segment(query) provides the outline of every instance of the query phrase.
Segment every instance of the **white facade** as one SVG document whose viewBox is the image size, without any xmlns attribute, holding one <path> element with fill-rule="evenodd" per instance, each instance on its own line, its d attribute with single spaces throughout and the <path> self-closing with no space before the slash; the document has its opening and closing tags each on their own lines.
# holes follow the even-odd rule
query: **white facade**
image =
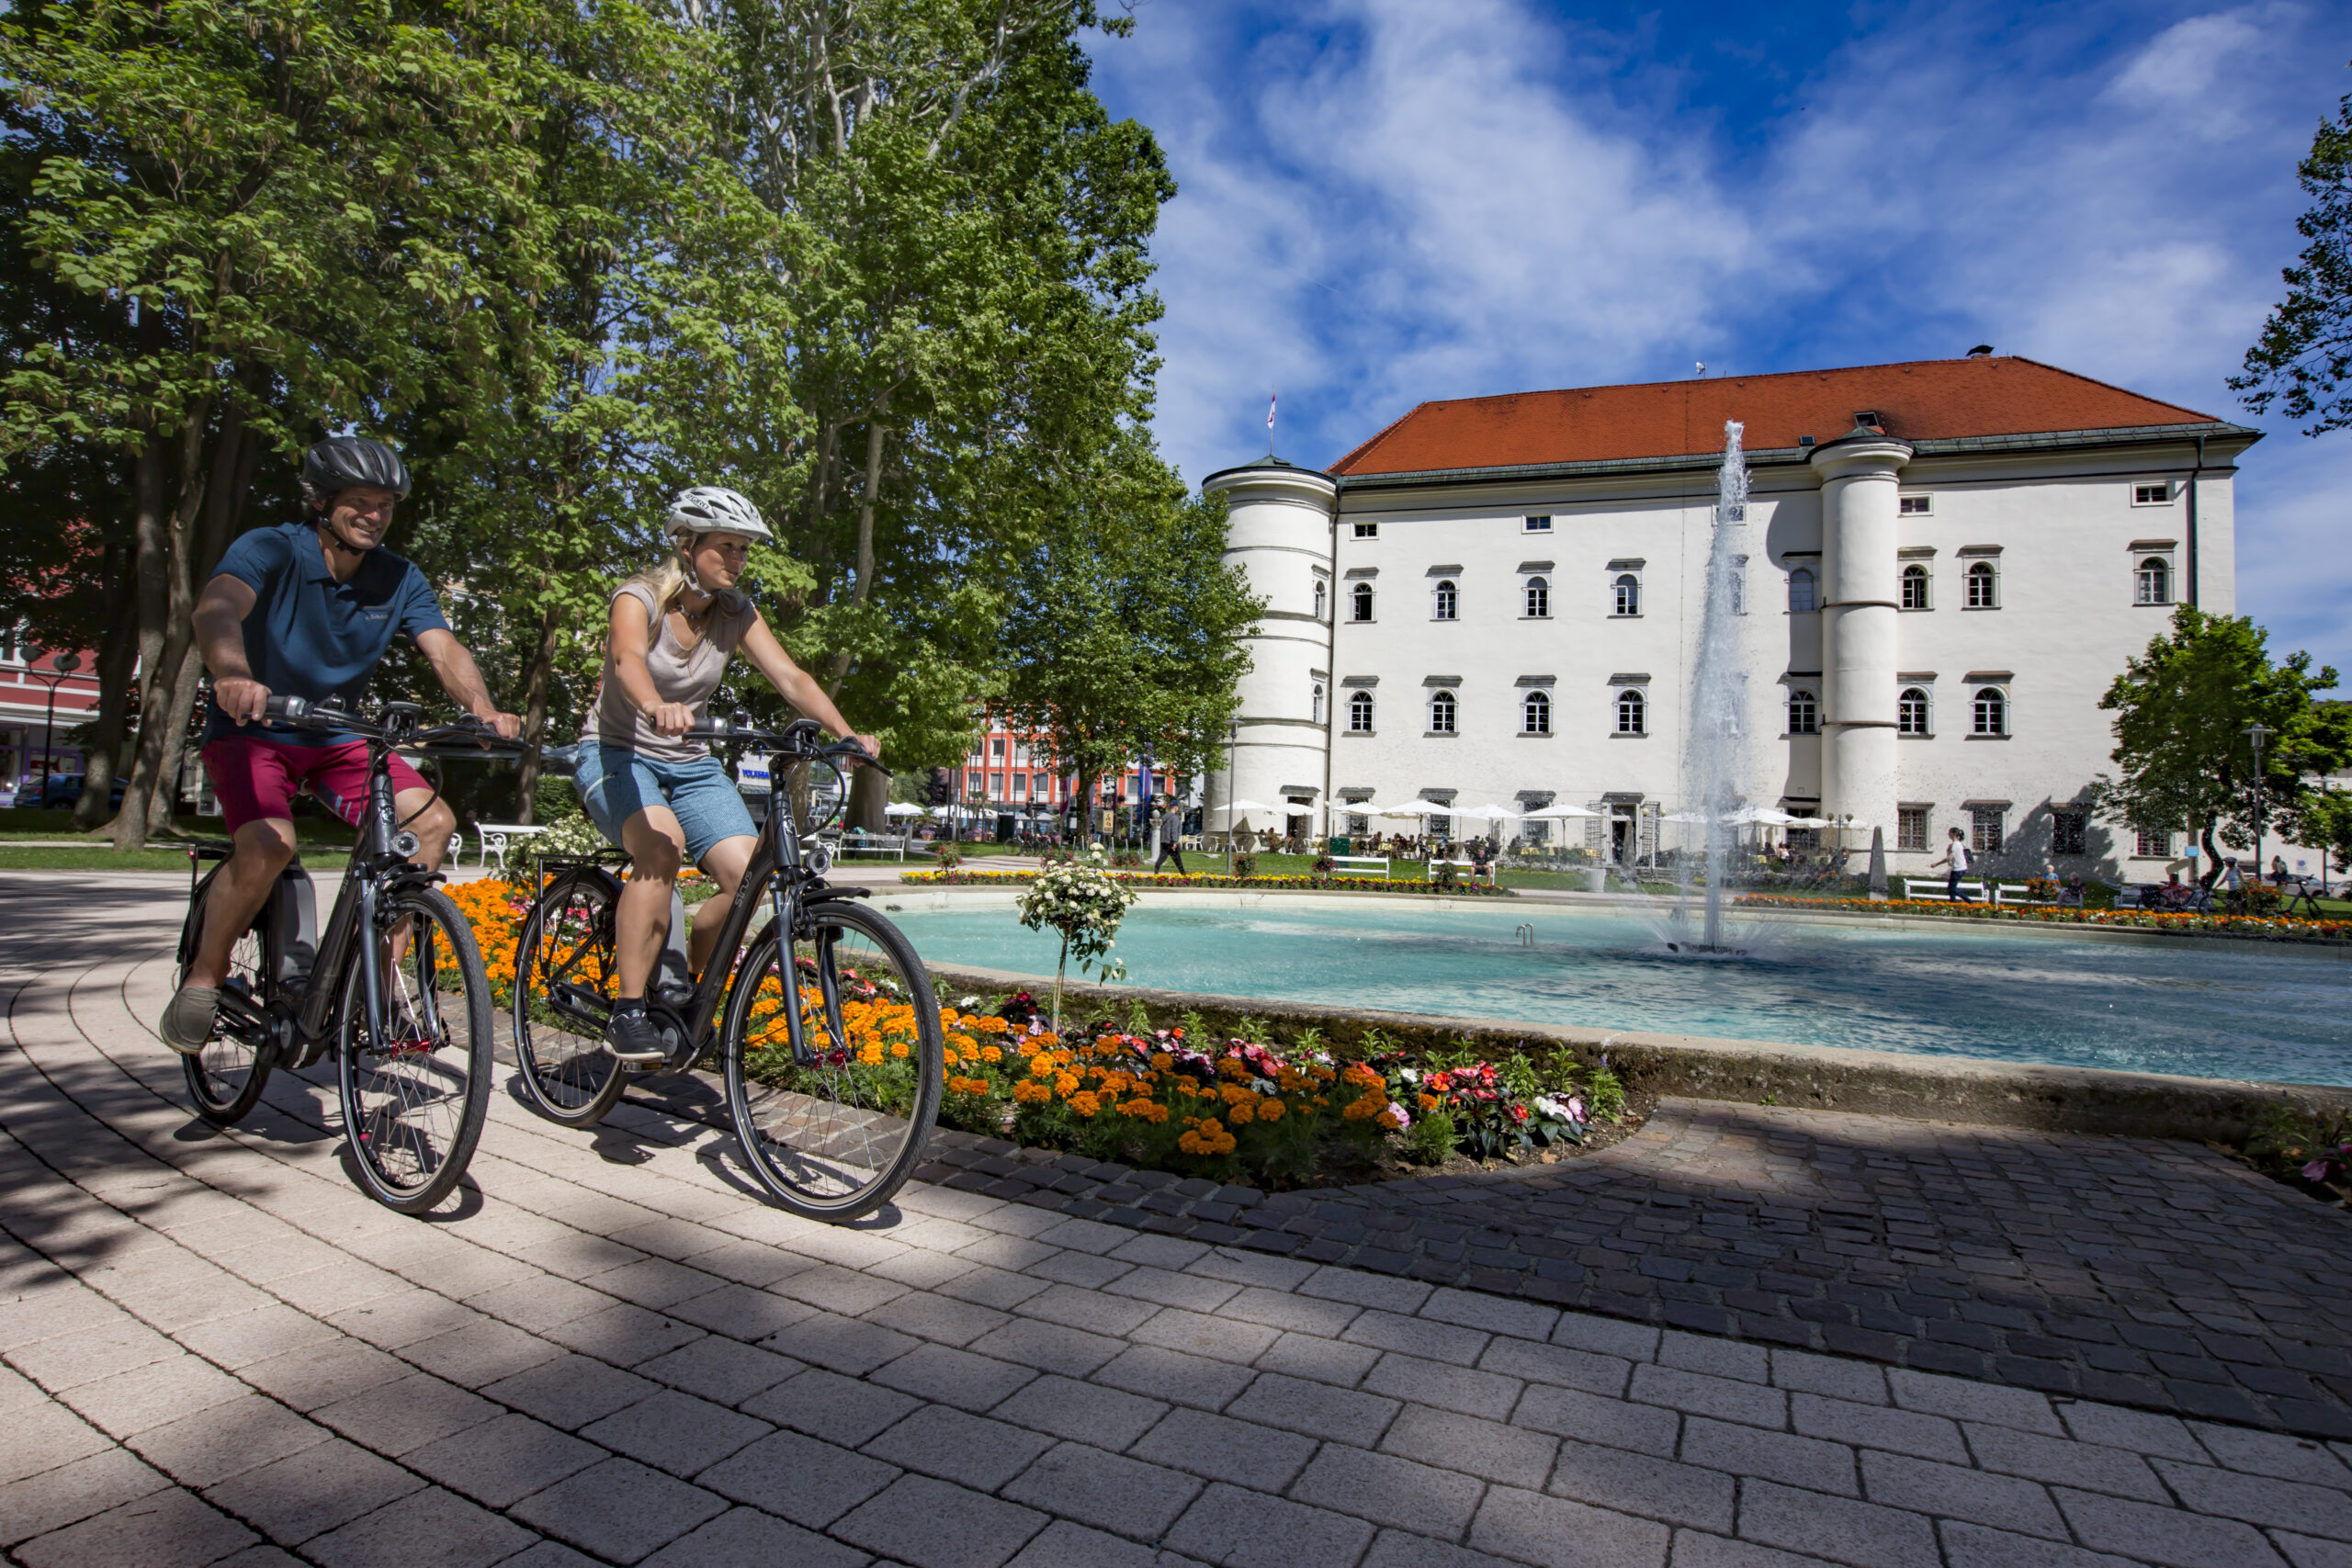
<svg viewBox="0 0 2352 1568">
<path fill-rule="evenodd" d="M 1893 871 L 1923 873 L 1952 826 L 2001 842 L 1998 866 L 2156 880 L 2184 836 L 2154 844 L 2081 812 L 2088 784 L 2112 767 L 2110 721 L 2097 703 L 2126 662 L 2167 627 L 2175 601 L 2234 614 L 2233 464 L 2256 433 L 2216 423 L 2015 436 L 1904 439 L 1871 427 L 1749 455 L 1752 479 L 1740 633 L 1748 683 L 1745 794 L 1750 803 L 1854 821 L 1858 847 L 1882 827 Z M 1204 488 L 1229 499 L 1231 550 L 1270 607 L 1253 641 L 1233 768 L 1209 778 L 1212 810 L 1230 796 L 1278 805 L 1299 831 L 1347 832 L 1350 803 L 1575 804 L 1611 814 L 1566 836 L 1622 854 L 1645 853 L 1683 796 L 1683 739 L 1714 509 L 1713 454 L 1335 477 L 1269 461 L 1213 475 Z"/>
</svg>

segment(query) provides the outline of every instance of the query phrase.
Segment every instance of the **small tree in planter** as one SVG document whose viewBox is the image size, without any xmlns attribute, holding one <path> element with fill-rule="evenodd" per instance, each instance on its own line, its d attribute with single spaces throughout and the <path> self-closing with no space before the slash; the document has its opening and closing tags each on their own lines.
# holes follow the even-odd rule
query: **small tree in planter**
<svg viewBox="0 0 2352 1568">
<path fill-rule="evenodd" d="M 1134 890 L 1113 879 L 1099 860 L 1046 864 L 1024 890 L 1016 904 L 1023 924 L 1031 930 L 1055 929 L 1063 938 L 1053 998 L 1053 1031 L 1058 1036 L 1064 980 L 1068 963 L 1075 955 L 1082 969 L 1107 982 L 1124 976 L 1124 963 L 1102 963 L 1114 944 L 1116 931 L 1137 895 Z"/>
</svg>

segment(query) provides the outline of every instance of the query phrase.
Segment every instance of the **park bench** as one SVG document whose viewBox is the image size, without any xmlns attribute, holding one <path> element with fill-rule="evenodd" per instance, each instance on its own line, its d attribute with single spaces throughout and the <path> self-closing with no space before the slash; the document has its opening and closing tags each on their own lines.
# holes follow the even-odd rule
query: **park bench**
<svg viewBox="0 0 2352 1568">
<path fill-rule="evenodd" d="M 902 862 L 906 859 L 906 849 L 902 841 L 863 833 L 842 835 L 838 838 L 827 838 L 825 841 L 837 858 L 851 858 L 860 856 L 894 859 Z"/>
<path fill-rule="evenodd" d="M 1428 863 L 1428 878 L 1432 881 L 1436 880 L 1441 867 L 1451 866 L 1464 874 L 1465 879 L 1476 880 L 1477 874 L 1476 863 L 1469 860 L 1452 860 L 1440 857 L 1430 859 Z M 1490 862 L 1487 874 L 1488 881 L 1492 879 L 1492 866 Z"/>
<path fill-rule="evenodd" d="M 1905 897 L 1913 901 L 1950 902 L 1953 901 L 1945 883 L 1939 880 L 1906 879 Z M 1985 885 L 1980 881 L 1963 880 L 1958 884 L 1962 902 L 1984 902 L 1986 898 Z"/>
<path fill-rule="evenodd" d="M 481 841 L 480 865 L 487 866 L 494 855 L 502 871 L 505 871 L 504 857 L 510 847 L 510 840 L 517 838 L 525 840 L 548 832 L 546 828 L 526 825 L 477 822 L 475 826 Z M 453 834 L 452 852 L 453 857 L 461 843 L 461 836 Z M 523 844 L 511 846 L 519 850 Z"/>
<path fill-rule="evenodd" d="M 1384 879 L 1390 876 L 1390 857 L 1350 854 L 1330 856 L 1337 874 L 1362 875 L 1369 876 L 1375 874 Z"/>
</svg>

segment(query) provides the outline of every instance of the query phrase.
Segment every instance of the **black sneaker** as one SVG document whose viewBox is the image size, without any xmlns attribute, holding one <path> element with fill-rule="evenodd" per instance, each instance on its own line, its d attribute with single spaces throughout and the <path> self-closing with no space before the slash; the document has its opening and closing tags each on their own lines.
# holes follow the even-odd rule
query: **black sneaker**
<svg viewBox="0 0 2352 1568">
<path fill-rule="evenodd" d="M 616 1010 L 610 1017 L 605 1034 L 605 1042 L 617 1060 L 628 1064 L 661 1064 L 668 1060 L 668 1052 L 661 1031 L 641 1007 L 627 1010 Z"/>
</svg>

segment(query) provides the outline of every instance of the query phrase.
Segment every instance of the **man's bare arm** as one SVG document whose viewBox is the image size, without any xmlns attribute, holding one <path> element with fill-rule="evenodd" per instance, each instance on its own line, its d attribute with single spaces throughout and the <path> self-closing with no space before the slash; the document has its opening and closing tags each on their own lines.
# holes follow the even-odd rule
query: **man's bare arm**
<svg viewBox="0 0 2352 1568">
<path fill-rule="evenodd" d="M 517 716 L 498 710 L 473 658 L 450 631 L 435 627 L 418 636 L 417 647 L 426 659 L 442 686 L 454 701 L 475 716 L 492 725 L 503 738 L 513 739 L 519 735 L 522 722 Z"/>
<path fill-rule="evenodd" d="M 242 725 L 260 719 L 270 690 L 254 677 L 244 649 L 242 623 L 256 603 L 255 590 L 236 577 L 221 573 L 209 581 L 192 615 L 192 626 L 198 649 L 214 682 L 214 701 L 220 711 L 235 723 Z"/>
</svg>

